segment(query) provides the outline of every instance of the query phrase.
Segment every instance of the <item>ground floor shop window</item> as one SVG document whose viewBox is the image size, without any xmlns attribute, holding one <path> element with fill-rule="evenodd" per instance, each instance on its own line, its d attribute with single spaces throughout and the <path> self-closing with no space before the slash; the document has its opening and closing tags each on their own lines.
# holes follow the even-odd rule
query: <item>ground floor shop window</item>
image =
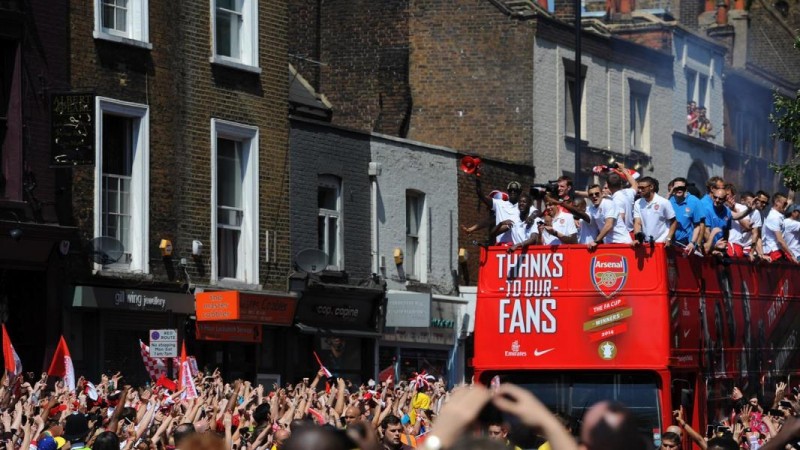
<svg viewBox="0 0 800 450">
<path fill-rule="evenodd" d="M 413 377 L 414 373 L 419 373 L 423 370 L 437 378 L 441 377 L 447 380 L 448 372 L 449 350 L 425 349 L 381 346 L 379 350 L 379 366 L 380 370 L 384 370 L 393 365 L 400 380 L 407 380 Z"/>
</svg>

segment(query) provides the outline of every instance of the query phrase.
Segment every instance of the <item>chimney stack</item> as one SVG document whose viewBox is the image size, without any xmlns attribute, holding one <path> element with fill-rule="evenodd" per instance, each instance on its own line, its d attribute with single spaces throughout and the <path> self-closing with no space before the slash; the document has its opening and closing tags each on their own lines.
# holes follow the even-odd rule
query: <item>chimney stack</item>
<svg viewBox="0 0 800 450">
<path fill-rule="evenodd" d="M 717 25 L 728 25 L 728 7 L 725 0 L 717 0 L 716 9 L 717 9 L 716 20 Z"/>
</svg>

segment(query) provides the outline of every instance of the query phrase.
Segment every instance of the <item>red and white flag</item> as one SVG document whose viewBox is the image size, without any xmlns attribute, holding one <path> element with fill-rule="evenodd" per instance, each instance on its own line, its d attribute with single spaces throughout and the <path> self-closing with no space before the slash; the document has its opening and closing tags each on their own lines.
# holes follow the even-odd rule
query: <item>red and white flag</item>
<svg viewBox="0 0 800 450">
<path fill-rule="evenodd" d="M 151 380 L 156 380 L 167 374 L 165 359 L 161 358 L 154 358 L 149 356 L 149 347 L 139 339 L 140 347 L 140 351 L 145 368 L 150 376 Z"/>
<path fill-rule="evenodd" d="M 23 370 L 21 361 L 12 344 L 6 329 L 5 324 L 2 324 L 2 337 L 3 353 L 5 368 L 6 371 L 9 375 L 14 376 L 21 374 Z"/>
<path fill-rule="evenodd" d="M 68 347 L 62 334 L 60 339 L 47 374 L 53 376 L 62 378 L 65 384 L 70 391 L 75 391 L 75 378 L 74 369 Z"/>
<path fill-rule="evenodd" d="M 194 381 L 192 374 L 191 365 L 186 354 L 185 341 L 182 345 L 180 361 L 179 388 L 185 389 L 181 397 L 182 399 L 189 400 L 199 397 Z"/>
<path fill-rule="evenodd" d="M 320 358 L 314 350 L 313 352 L 314 356 L 318 363 L 320 367 L 320 368 L 324 373 L 327 379 L 332 377 L 332 373 L 324 366 Z"/>
</svg>

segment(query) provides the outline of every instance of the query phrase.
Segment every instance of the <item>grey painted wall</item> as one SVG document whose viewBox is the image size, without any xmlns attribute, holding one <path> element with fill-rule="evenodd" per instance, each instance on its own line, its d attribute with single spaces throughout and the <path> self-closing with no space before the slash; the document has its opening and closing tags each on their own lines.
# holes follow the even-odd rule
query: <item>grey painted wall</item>
<svg viewBox="0 0 800 450">
<path fill-rule="evenodd" d="M 342 193 L 342 219 L 344 247 L 344 268 L 353 280 L 370 276 L 370 183 L 368 172 L 370 153 L 369 135 L 295 119 L 291 122 L 290 139 L 290 175 L 291 238 L 293 257 L 302 249 L 318 247 L 317 223 L 318 207 L 317 189 L 319 176 L 325 174 L 335 175 L 341 179 Z"/>
<path fill-rule="evenodd" d="M 373 134 L 371 148 L 372 160 L 381 165 L 382 170 L 377 179 L 378 192 L 377 213 L 379 252 L 385 262 L 385 275 L 389 289 L 406 289 L 406 283 L 401 280 L 393 258 L 393 250 L 398 247 L 406 251 L 406 190 L 415 190 L 425 194 L 425 210 L 428 223 L 424 230 L 425 236 L 421 238 L 423 264 L 427 266 L 425 272 L 416 281 L 430 285 L 432 293 L 453 294 L 455 288 L 451 271 L 457 268 L 458 239 L 457 188 L 457 154 L 450 149 L 425 145 L 408 140 Z"/>
</svg>

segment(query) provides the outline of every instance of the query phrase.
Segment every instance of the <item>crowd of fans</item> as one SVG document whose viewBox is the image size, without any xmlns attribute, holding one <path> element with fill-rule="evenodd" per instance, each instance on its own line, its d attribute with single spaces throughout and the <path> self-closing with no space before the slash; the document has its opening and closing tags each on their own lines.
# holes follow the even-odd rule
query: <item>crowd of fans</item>
<svg viewBox="0 0 800 450">
<path fill-rule="evenodd" d="M 95 385 L 81 377 L 72 391 L 61 381 L 48 380 L 46 373 L 40 380 L 24 380 L 32 375 L 4 378 L 0 393 L 0 422 L 3 444 L 7 450 L 75 450 L 85 448 L 97 450 L 227 450 L 231 449 L 310 450 L 365 450 L 514 449 L 526 439 L 525 448 L 572 450 L 650 449 L 677 450 L 692 445 L 711 450 L 800 448 L 800 420 L 793 418 L 800 409 L 798 389 L 789 390 L 783 382 L 777 386 L 774 404 L 762 408 L 757 395 L 745 396 L 736 388 L 731 392 L 724 420 L 710 425 L 704 436 L 687 424 L 682 408 L 674 412 L 674 423 L 653 436 L 654 430 L 641 430 L 633 415 L 621 404 L 603 401 L 581 412 L 581 418 L 552 413 L 534 394 L 513 384 L 492 383 L 490 388 L 476 384 L 448 388 L 441 379 L 370 383 L 358 386 L 341 379 L 326 379 L 322 369 L 313 380 L 268 389 L 240 380 L 226 382 L 218 373 L 197 375 L 194 379 L 197 397 L 187 400 L 185 390 L 167 387 L 172 381 L 139 387 L 128 386 L 121 375 L 105 376 Z"/>
<path fill-rule="evenodd" d="M 649 176 L 640 177 L 621 164 L 598 171 L 604 176 L 603 184 L 591 184 L 586 191 L 573 191 L 573 181 L 564 175 L 542 192 L 533 187 L 529 193 L 523 192 L 520 182 L 512 181 L 505 192 L 495 191 L 488 196 L 483 194 L 480 179 L 476 178 L 476 194 L 492 211 L 492 216 L 470 227 L 461 227 L 468 235 L 482 228 L 491 229 L 491 242 L 509 247 L 509 252 L 532 245 L 585 244 L 591 251 L 603 243 L 639 245 L 655 243 L 679 247 L 686 255 L 713 256 L 724 258 L 748 258 L 752 261 L 789 261 L 797 264 L 800 254 L 800 205 L 791 204 L 786 195 L 781 193 L 769 194 L 763 191 L 738 193 L 735 186 L 716 176 L 707 181 L 704 195 L 683 177 L 674 178 L 667 186 L 667 197 L 659 196 L 659 181 Z"/>
</svg>

